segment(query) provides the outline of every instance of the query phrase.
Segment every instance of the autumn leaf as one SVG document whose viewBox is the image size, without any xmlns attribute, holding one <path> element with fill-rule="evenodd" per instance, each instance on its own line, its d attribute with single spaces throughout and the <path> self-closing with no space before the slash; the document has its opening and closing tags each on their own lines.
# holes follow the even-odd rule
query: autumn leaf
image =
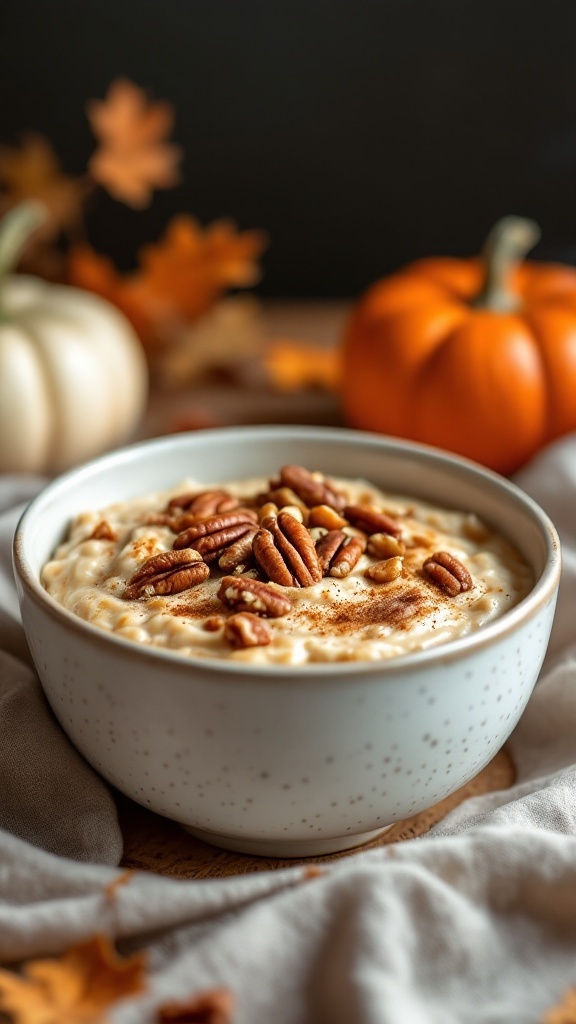
<svg viewBox="0 0 576 1024">
<path fill-rule="evenodd" d="M 334 391 L 338 389 L 341 369 L 339 352 L 334 349 L 286 340 L 277 340 L 269 344 L 265 356 L 265 368 L 273 387 L 280 391 L 291 392 L 313 388 Z"/>
<path fill-rule="evenodd" d="M 206 313 L 194 322 L 174 332 L 173 343 L 163 352 L 156 368 L 158 382 L 165 388 L 182 388 L 194 381 L 217 374 L 219 379 L 234 380 L 244 380 L 258 371 L 258 378 L 262 377 L 261 364 L 264 342 L 264 336 L 259 304 L 253 296 L 244 295 L 228 297 L 220 300 Z"/>
<path fill-rule="evenodd" d="M 165 141 L 172 129 L 174 120 L 173 107 L 168 103 L 150 102 L 143 90 L 127 79 L 121 78 L 112 83 L 104 100 L 93 100 L 87 104 L 87 116 L 99 144 L 89 163 L 89 170 L 94 180 L 106 188 L 110 195 L 137 209 L 146 208 L 152 197 L 152 190 L 173 187 L 179 180 L 178 167 L 181 157 L 180 148 Z"/>
<path fill-rule="evenodd" d="M 10 1014 L 14 1024 L 106 1024 L 108 1010 L 120 1000 L 141 993 L 146 987 L 145 976 L 147 961 L 146 954 L 140 953 L 121 959 L 106 937 L 99 935 L 86 942 L 72 947 L 59 958 L 28 960 L 21 975 L 0 969 L 0 1011 Z"/>
<path fill-rule="evenodd" d="M 80 223 L 83 203 L 90 188 L 85 179 L 68 176 L 62 170 L 52 146 L 43 136 L 33 133 L 23 134 L 20 146 L 0 146 L 0 212 L 4 211 L 25 200 L 34 199 L 41 201 L 47 209 L 47 218 L 35 236 L 44 240 L 55 236 L 63 230 L 75 229 Z"/>
<path fill-rule="evenodd" d="M 110 906 L 114 906 L 116 902 L 118 891 L 123 887 L 131 882 L 136 872 L 135 869 L 126 869 L 104 887 L 104 897 L 106 901 Z"/>
<path fill-rule="evenodd" d="M 232 1024 L 233 997 L 230 991 L 226 989 L 215 989 L 199 994 L 186 1003 L 169 1003 L 159 1008 L 155 1024 Z"/>
<path fill-rule="evenodd" d="M 541 1024 L 576 1024 L 576 988 L 571 988 L 565 994 L 561 1002 L 555 1007 L 549 1010 L 543 1019 Z"/>
<path fill-rule="evenodd" d="M 149 355 L 166 344 L 174 334 L 174 328 L 193 322 L 214 307 L 223 294 L 231 287 L 241 287 L 255 282 L 259 276 L 257 260 L 265 244 L 265 236 L 259 231 L 238 232 L 229 222 L 218 222 L 204 229 L 192 218 L 182 215 L 171 220 L 163 238 L 158 243 L 145 247 L 139 255 L 139 267 L 134 273 L 121 275 L 110 260 L 98 254 L 87 245 L 75 245 L 70 248 L 68 277 L 71 284 L 93 291 L 117 305 L 132 323 Z"/>
<path fill-rule="evenodd" d="M 171 220 L 163 238 L 158 243 L 143 248 L 140 254 L 140 269 L 139 279 L 142 291 L 152 298 L 176 311 L 186 320 L 192 320 L 209 309 L 226 290 L 233 287 L 246 287 L 257 283 L 261 275 L 257 263 L 266 243 L 265 235 L 259 231 L 238 232 L 234 224 L 226 220 L 217 221 L 204 228 L 191 216 L 179 215 Z"/>
<path fill-rule="evenodd" d="M 112 260 L 96 252 L 88 244 L 82 243 L 71 246 L 68 256 L 67 279 L 70 284 L 96 293 L 116 306 L 130 321 L 147 351 L 153 350 L 157 344 L 157 324 L 153 309 L 148 301 L 138 294 L 139 288 L 133 295 L 133 285 L 134 275 L 123 275 L 118 272 Z"/>
</svg>

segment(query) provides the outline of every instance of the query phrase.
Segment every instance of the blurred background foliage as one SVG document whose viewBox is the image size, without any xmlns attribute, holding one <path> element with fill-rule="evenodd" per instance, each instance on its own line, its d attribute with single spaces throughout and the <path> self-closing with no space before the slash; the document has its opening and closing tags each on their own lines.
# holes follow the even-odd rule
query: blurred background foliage
<svg viewBox="0 0 576 1024">
<path fill-rule="evenodd" d="M 48 137 L 69 175 L 82 174 L 95 143 L 85 111 L 88 100 L 104 96 L 112 80 L 124 75 L 146 89 L 151 98 L 170 101 L 176 113 L 172 138 L 184 154 L 179 185 L 157 193 L 148 209 L 139 212 L 103 193 L 87 212 L 88 239 L 95 249 L 111 256 L 122 271 L 132 269 L 138 249 L 161 236 L 169 219 L 184 210 L 204 224 L 232 215 L 240 230 L 263 228 L 269 236 L 259 294 L 280 297 L 353 297 L 372 280 L 419 256 L 437 253 L 464 255 L 477 251 L 490 226 L 505 212 L 532 216 L 543 229 L 534 257 L 576 263 L 576 4 L 571 0 L 279 0 L 100 0 L 89 5 L 72 0 L 22 0 L 2 5 L 0 13 L 0 142 L 13 145 L 27 129 Z"/>
</svg>

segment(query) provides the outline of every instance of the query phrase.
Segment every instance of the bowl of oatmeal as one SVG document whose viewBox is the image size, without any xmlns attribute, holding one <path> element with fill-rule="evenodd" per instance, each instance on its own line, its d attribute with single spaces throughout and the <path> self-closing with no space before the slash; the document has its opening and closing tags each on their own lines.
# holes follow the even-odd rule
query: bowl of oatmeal
<svg viewBox="0 0 576 1024">
<path fill-rule="evenodd" d="M 23 621 L 33 657 L 48 700 L 69 738 L 102 776 L 129 797 L 214 844 L 247 853 L 297 857 L 333 852 L 366 843 L 392 824 L 438 802 L 477 774 L 503 745 L 523 711 L 538 677 L 550 634 L 561 568 L 557 533 L 545 513 L 514 484 L 470 462 L 433 448 L 338 428 L 246 427 L 195 432 L 143 442 L 101 457 L 51 482 L 26 510 L 15 533 L 14 564 Z"/>
</svg>

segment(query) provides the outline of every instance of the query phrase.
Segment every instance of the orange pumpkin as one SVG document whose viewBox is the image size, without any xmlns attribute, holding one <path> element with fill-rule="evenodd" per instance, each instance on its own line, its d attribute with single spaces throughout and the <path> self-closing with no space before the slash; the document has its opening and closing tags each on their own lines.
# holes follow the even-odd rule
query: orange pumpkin
<svg viewBox="0 0 576 1024">
<path fill-rule="evenodd" d="M 349 426 L 414 439 L 457 452 L 505 474 L 514 471 L 545 443 L 576 428 L 576 269 L 553 263 L 520 262 L 540 235 L 535 223 L 520 218 L 506 217 L 495 226 L 479 259 L 430 258 L 421 260 L 373 285 L 355 306 L 344 340 L 342 386 L 344 414 Z"/>
</svg>

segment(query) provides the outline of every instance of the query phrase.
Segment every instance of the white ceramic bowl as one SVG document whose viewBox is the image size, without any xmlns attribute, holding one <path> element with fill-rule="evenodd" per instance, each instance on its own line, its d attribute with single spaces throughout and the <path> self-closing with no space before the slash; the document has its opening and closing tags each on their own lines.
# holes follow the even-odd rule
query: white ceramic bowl
<svg viewBox="0 0 576 1024">
<path fill-rule="evenodd" d="M 548 643 L 559 581 L 560 555 L 557 533 L 542 509 L 510 482 L 473 464 L 434 449 L 353 431 L 300 427 L 248 427 L 183 434 L 137 444 L 98 459 L 55 480 L 26 508 L 15 537 L 15 569 L 25 631 L 47 698 L 67 734 L 92 765 L 119 790 L 150 809 L 181 823 L 203 839 L 234 850 L 274 856 L 303 856 L 342 850 L 369 840 L 385 827 L 430 806 L 467 782 L 496 754 L 518 721 L 534 687 Z M 145 648 L 91 626 L 56 604 L 38 582 L 41 571 L 75 513 L 174 485 L 187 475 L 206 483 L 274 473 L 286 463 L 299 463 L 338 476 L 365 477 L 383 488 L 474 512 L 514 542 L 533 569 L 536 585 L 519 605 L 472 635 L 437 648 L 386 661 L 267 667 L 189 658 L 164 650 Z"/>
</svg>

